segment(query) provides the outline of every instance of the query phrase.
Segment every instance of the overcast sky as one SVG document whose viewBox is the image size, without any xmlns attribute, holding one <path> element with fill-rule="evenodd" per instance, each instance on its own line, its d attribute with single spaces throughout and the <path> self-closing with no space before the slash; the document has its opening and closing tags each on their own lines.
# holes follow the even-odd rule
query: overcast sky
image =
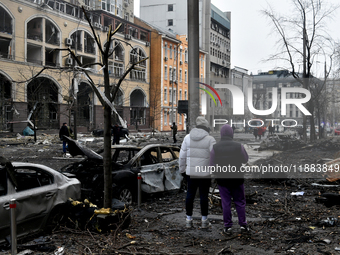
<svg viewBox="0 0 340 255">
<path fill-rule="evenodd" d="M 231 11 L 231 67 L 237 66 L 247 69 L 249 73 L 257 74 L 259 70 L 264 71 L 271 70 L 281 64 L 273 62 L 266 62 L 263 60 L 267 59 L 272 54 L 276 53 L 275 42 L 277 41 L 278 37 L 272 33 L 270 21 L 261 14 L 261 10 L 266 9 L 270 4 L 278 13 L 287 13 L 291 12 L 291 0 L 285 0 L 281 1 L 277 0 L 211 0 L 212 3 L 218 8 L 223 11 Z M 340 23 L 340 10 L 338 10 L 334 19 L 333 22 L 328 22 L 329 26 L 329 30 L 333 37 L 333 39 L 340 39 L 340 30 L 338 27 Z M 135 15 L 139 17 L 139 0 L 135 0 Z M 327 0 L 327 1 L 335 4 L 339 4 L 340 0 Z"/>
</svg>

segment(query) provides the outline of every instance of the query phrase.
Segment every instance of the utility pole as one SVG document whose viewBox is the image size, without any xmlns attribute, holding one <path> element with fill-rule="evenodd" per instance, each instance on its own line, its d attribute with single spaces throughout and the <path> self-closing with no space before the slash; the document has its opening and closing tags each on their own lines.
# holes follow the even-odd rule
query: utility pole
<svg viewBox="0 0 340 255">
<path fill-rule="evenodd" d="M 304 19 L 303 36 L 303 86 L 306 90 L 307 88 L 307 84 L 306 80 L 307 76 L 306 71 L 306 32 L 305 21 Z M 306 115 L 303 115 L 303 139 L 306 143 L 307 139 L 306 129 L 307 121 Z"/>
<path fill-rule="evenodd" d="M 187 3 L 188 30 L 188 71 L 189 77 L 188 81 L 189 86 L 188 101 L 189 103 L 188 108 L 188 120 L 189 122 L 187 126 L 191 129 L 195 124 L 196 119 L 199 115 L 199 87 L 197 82 L 199 81 L 199 1 L 195 0 L 188 0 Z"/>
</svg>

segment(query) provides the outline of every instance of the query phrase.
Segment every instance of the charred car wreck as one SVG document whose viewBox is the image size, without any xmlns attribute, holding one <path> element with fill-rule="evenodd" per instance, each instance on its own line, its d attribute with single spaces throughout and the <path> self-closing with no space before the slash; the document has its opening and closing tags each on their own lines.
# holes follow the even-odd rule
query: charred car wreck
<svg viewBox="0 0 340 255">
<path fill-rule="evenodd" d="M 156 144 L 150 144 L 142 148 L 137 146 L 121 145 L 112 146 L 112 159 L 113 197 L 129 204 L 136 200 L 137 196 L 137 189 L 138 185 L 137 180 L 138 173 L 141 173 L 142 179 L 142 183 L 141 188 L 143 192 L 148 194 L 174 190 L 180 190 L 183 178 L 179 172 L 178 161 L 180 148 L 175 146 L 171 146 Z M 86 198 L 101 206 L 103 199 L 104 182 L 103 167 L 103 157 L 95 152 L 87 148 L 82 146 L 75 140 L 68 138 L 69 144 L 69 152 L 72 156 L 81 155 L 86 157 L 83 160 L 67 165 L 61 169 L 62 173 L 66 174 L 70 177 L 74 177 L 81 181 L 83 199 Z"/>
</svg>

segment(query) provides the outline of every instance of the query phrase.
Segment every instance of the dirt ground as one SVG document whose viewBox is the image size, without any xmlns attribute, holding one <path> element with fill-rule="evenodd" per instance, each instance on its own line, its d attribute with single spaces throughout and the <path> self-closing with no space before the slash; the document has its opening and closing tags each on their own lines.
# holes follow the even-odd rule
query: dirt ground
<svg viewBox="0 0 340 255">
<path fill-rule="evenodd" d="M 128 229 L 115 231 L 109 234 L 99 234 L 68 227 L 63 227 L 50 235 L 43 235 L 44 240 L 40 239 L 30 246 L 32 240 L 26 240 L 20 248 L 24 250 L 32 249 L 32 254 L 55 254 L 56 249 L 61 248 L 64 252 L 58 254 L 340 254 L 340 236 L 339 232 L 340 206 L 336 205 L 328 207 L 315 201 L 324 193 L 340 194 L 340 182 L 331 183 L 322 178 L 298 178 L 294 175 L 281 179 L 248 178 L 245 182 L 247 201 L 246 214 L 251 231 L 250 235 L 240 235 L 237 220 L 237 213 L 233 209 L 234 231 L 233 236 L 225 236 L 221 233 L 223 229 L 222 210 L 217 198 L 212 200 L 209 218 L 211 222 L 211 227 L 205 230 L 200 228 L 199 198 L 195 199 L 194 218 L 194 229 L 185 229 L 185 192 L 176 192 L 144 198 L 140 209 L 135 204 L 131 210 L 132 221 Z M 19 161 L 41 163 L 56 169 L 78 159 L 62 157 L 61 143 L 56 136 L 43 134 L 38 137 L 39 143 L 34 143 L 33 138 L 16 138 L 3 136 L 0 140 L 0 155 L 8 158 L 13 161 Z M 334 138 L 328 138 L 298 149 L 294 148 L 280 153 L 275 152 L 272 156 L 258 160 L 255 164 L 289 165 L 314 164 L 321 163 L 338 157 L 340 150 L 340 139 Z M 239 135 L 234 139 L 246 144 L 255 142 L 252 137 Z M 100 138 L 92 142 L 87 142 L 86 146 L 96 150 L 102 145 Z M 0 249 L 0 254 L 10 254 L 10 251 Z M 303 195 L 297 196 L 290 193 L 302 191 Z M 171 142 L 165 139 L 160 142 Z M 245 145 L 247 150 L 252 148 Z"/>
</svg>

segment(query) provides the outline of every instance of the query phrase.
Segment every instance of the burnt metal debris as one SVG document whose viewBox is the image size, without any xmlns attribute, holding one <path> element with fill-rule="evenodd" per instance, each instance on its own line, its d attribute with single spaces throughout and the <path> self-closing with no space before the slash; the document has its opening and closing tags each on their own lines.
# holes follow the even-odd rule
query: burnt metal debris
<svg viewBox="0 0 340 255">
<path fill-rule="evenodd" d="M 266 150 L 270 149 L 275 150 L 285 150 L 294 149 L 302 147 L 306 145 L 296 134 L 295 132 L 289 132 L 285 133 L 279 133 L 269 134 L 260 144 L 259 150 Z"/>
</svg>

